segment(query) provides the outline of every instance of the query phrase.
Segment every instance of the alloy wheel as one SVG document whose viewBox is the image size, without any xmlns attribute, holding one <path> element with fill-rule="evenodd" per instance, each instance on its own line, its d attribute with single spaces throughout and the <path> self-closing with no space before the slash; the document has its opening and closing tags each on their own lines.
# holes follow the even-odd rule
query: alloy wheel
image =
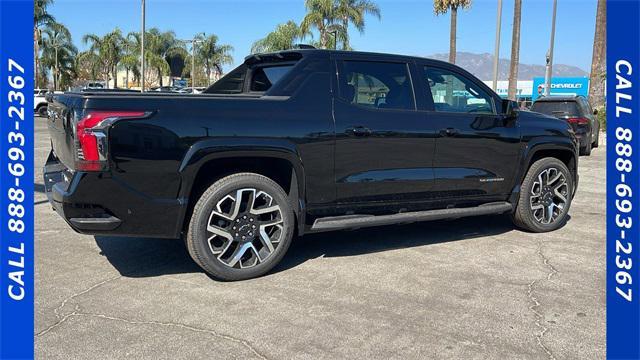
<svg viewBox="0 0 640 360">
<path fill-rule="evenodd" d="M 530 196 L 530 206 L 533 216 L 537 222 L 547 225 L 556 221 L 564 212 L 568 202 L 569 188 L 565 174 L 554 167 L 550 167 L 541 172 L 532 186 Z"/>
<path fill-rule="evenodd" d="M 264 191 L 253 188 L 242 188 L 228 193 L 218 202 L 208 218 L 207 227 L 207 243 L 212 254 L 223 264 L 232 268 L 251 268 L 267 260 L 274 252 L 282 239 L 284 232 L 282 210 L 271 195 Z"/>
</svg>

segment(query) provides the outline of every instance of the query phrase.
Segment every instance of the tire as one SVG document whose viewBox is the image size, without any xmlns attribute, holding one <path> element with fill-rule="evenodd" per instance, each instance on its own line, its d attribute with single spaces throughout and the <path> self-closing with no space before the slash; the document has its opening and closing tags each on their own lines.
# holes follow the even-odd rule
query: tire
<svg viewBox="0 0 640 360">
<path fill-rule="evenodd" d="M 592 147 L 592 143 L 589 141 L 585 146 L 580 148 L 579 151 L 580 155 L 583 156 L 589 156 L 591 155 Z"/>
<path fill-rule="evenodd" d="M 185 241 L 190 255 L 196 263 L 215 279 L 227 281 L 243 280 L 263 275 L 273 268 L 284 256 L 291 242 L 295 226 L 295 221 L 292 208 L 284 191 L 277 183 L 267 177 L 252 173 L 238 173 L 218 180 L 203 193 L 195 205 L 190 221 Z"/>
<path fill-rule="evenodd" d="M 564 225 L 572 201 L 573 179 L 571 173 L 563 162 L 555 158 L 546 157 L 536 161 L 529 169 L 522 184 L 518 204 L 512 218 L 516 226 L 528 231 L 538 233 L 552 231 L 557 229 Z M 549 207 L 549 201 L 554 202 L 555 206 Z M 557 175 L 558 179 L 554 180 Z"/>
<path fill-rule="evenodd" d="M 42 117 L 46 117 L 47 115 L 47 106 L 39 106 L 36 111 L 38 115 Z"/>
</svg>

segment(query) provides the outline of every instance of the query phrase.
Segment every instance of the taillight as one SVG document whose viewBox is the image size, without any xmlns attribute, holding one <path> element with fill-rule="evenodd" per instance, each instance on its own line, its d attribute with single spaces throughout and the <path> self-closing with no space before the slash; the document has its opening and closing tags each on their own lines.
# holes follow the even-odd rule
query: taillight
<svg viewBox="0 0 640 360">
<path fill-rule="evenodd" d="M 75 164 L 76 170 L 85 171 L 99 171 L 106 168 L 107 152 L 107 131 L 109 127 L 114 121 L 125 118 L 135 118 L 144 117 L 147 113 L 139 111 L 89 111 L 76 125 L 76 159 Z"/>
<path fill-rule="evenodd" d="M 568 122 L 571 124 L 584 125 L 588 124 L 589 120 L 587 118 L 581 117 L 575 117 L 571 118 L 568 118 L 567 121 Z"/>
</svg>

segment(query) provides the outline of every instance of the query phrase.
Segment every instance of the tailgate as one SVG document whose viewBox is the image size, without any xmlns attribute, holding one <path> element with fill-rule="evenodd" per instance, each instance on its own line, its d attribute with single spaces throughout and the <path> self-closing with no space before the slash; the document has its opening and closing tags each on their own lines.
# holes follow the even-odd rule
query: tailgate
<svg viewBox="0 0 640 360">
<path fill-rule="evenodd" d="M 73 169 L 74 167 L 76 146 L 75 143 L 75 124 L 78 120 L 82 110 L 81 106 L 83 98 L 79 95 L 63 94 L 54 95 L 52 101 L 49 105 L 49 110 L 48 127 L 52 145 L 52 149 L 56 157 L 68 168 Z"/>
</svg>

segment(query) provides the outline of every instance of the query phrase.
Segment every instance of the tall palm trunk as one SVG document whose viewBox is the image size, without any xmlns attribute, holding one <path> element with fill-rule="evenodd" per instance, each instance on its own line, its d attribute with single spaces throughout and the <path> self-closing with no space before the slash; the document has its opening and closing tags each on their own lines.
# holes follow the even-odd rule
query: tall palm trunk
<svg viewBox="0 0 640 360">
<path fill-rule="evenodd" d="M 511 55 L 508 90 L 508 99 L 512 100 L 516 100 L 517 83 L 519 59 L 520 40 L 521 20 L 521 0 L 515 0 L 514 9 L 514 15 L 512 39 Z"/>
<path fill-rule="evenodd" d="M 38 84 L 38 65 L 39 43 L 38 28 L 34 26 L 34 72 L 35 70 L 34 87 L 39 89 Z"/>
<path fill-rule="evenodd" d="M 590 75 L 589 96 L 589 100 L 592 107 L 596 107 L 604 104 L 604 83 L 601 76 L 605 73 L 606 55 L 606 0 L 598 0 L 594 41 L 593 47 L 592 62 Z"/>
<path fill-rule="evenodd" d="M 57 91 L 58 89 L 58 85 L 57 85 L 59 73 L 58 62 L 58 49 L 59 48 L 55 47 L 55 60 L 54 77 L 54 91 Z"/>
<path fill-rule="evenodd" d="M 349 47 L 349 37 L 347 33 L 347 36 L 344 37 L 343 44 L 343 50 L 347 50 Z M 343 20 L 343 27 L 345 32 L 348 32 L 348 29 L 349 21 L 347 17 L 344 17 Z M 337 48 L 337 43 L 336 46 Z"/>
<path fill-rule="evenodd" d="M 326 49 L 328 40 L 327 38 L 328 36 L 326 27 L 323 26 L 323 27 L 319 29 L 320 35 L 320 44 L 322 49 Z"/>
<path fill-rule="evenodd" d="M 450 36 L 449 62 L 455 65 L 456 55 L 456 48 L 457 26 L 457 7 L 452 7 L 451 10 Z"/>
<path fill-rule="evenodd" d="M 112 74 L 114 81 L 114 88 L 116 88 L 118 87 L 117 82 L 117 67 L 115 64 L 112 69 Z"/>
</svg>

